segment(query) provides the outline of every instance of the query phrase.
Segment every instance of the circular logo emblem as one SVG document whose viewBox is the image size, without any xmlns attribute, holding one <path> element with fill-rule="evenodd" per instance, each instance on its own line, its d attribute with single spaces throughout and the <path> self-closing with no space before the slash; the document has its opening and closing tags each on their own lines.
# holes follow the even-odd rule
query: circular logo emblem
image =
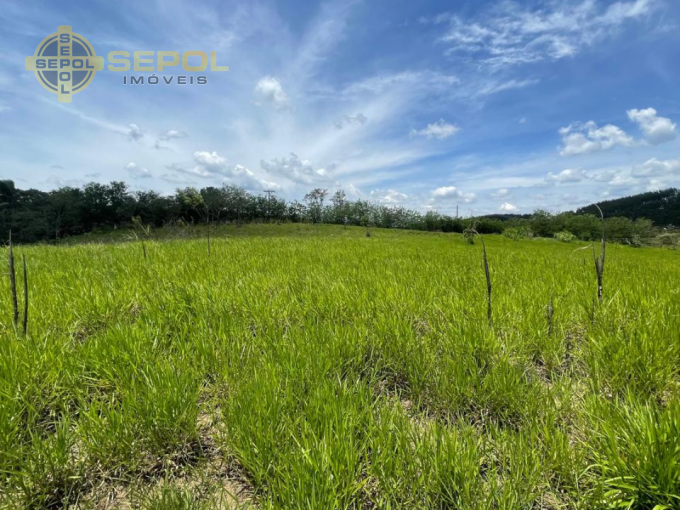
<svg viewBox="0 0 680 510">
<path fill-rule="evenodd" d="M 104 70 L 104 57 L 98 57 L 90 43 L 83 37 L 73 32 L 71 26 L 59 26 L 57 32 L 45 38 L 38 46 L 33 56 L 25 59 L 26 70 L 34 71 L 37 79 L 44 88 L 58 95 L 59 102 L 64 103 L 71 102 L 73 94 L 80 92 L 89 86 L 97 71 Z"/>
</svg>

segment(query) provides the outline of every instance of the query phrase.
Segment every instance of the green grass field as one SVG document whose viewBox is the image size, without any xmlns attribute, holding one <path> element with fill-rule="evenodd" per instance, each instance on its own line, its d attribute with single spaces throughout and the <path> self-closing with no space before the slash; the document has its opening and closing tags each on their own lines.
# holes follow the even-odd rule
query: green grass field
<svg viewBox="0 0 680 510">
<path fill-rule="evenodd" d="M 680 508 L 680 252 L 608 245 L 603 302 L 598 303 L 592 252 L 577 245 L 545 240 L 512 241 L 495 235 L 485 237 L 493 286 L 493 329 L 488 325 L 481 243 L 467 244 L 460 235 L 373 230 L 368 238 L 363 229 L 304 225 L 255 225 L 212 232 L 210 257 L 203 231 L 186 239 L 145 241 L 147 259 L 139 242 L 14 247 L 18 261 L 25 254 L 29 273 L 30 310 L 28 337 L 13 327 L 9 279 L 5 273 L 0 284 L 0 506 L 11 508 L 128 508 L 177 509 L 210 508 L 361 509 Z M 20 308 L 22 270 L 18 267 Z"/>
</svg>

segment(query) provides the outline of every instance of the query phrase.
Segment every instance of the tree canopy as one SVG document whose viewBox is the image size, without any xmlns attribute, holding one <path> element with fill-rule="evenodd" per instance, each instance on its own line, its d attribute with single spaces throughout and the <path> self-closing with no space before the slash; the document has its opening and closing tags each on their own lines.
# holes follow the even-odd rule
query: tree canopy
<svg viewBox="0 0 680 510">
<path fill-rule="evenodd" d="M 362 200 L 349 200 L 342 189 L 330 195 L 328 189 L 316 188 L 305 195 L 303 203 L 295 200 L 289 202 L 273 195 L 265 196 L 252 194 L 237 186 L 207 187 L 200 189 L 189 187 L 177 189 L 173 195 L 162 195 L 153 191 L 131 191 L 124 182 L 115 181 L 108 184 L 90 183 L 81 188 L 65 187 L 46 192 L 33 189 L 21 190 L 10 180 L 1 180 L 0 185 L 0 231 L 11 232 L 16 242 L 32 242 L 53 240 L 94 231 L 104 231 L 132 225 L 133 218 L 145 225 L 159 227 L 176 224 L 269 221 L 306 222 L 463 233 L 473 219 L 453 217 L 432 211 L 424 214 L 404 207 L 377 204 Z M 608 236 L 613 240 L 627 240 L 651 235 L 652 222 L 642 218 L 650 218 L 664 226 L 670 223 L 680 224 L 680 196 L 677 189 L 661 191 L 599 203 L 605 214 Z M 530 215 L 493 215 L 474 219 L 476 230 L 480 233 L 502 233 L 509 229 L 531 235 L 549 237 L 561 232 L 567 232 L 583 240 L 597 239 L 601 232 L 600 217 L 591 213 L 596 209 L 592 206 L 577 211 L 557 214 L 539 210 Z"/>
</svg>

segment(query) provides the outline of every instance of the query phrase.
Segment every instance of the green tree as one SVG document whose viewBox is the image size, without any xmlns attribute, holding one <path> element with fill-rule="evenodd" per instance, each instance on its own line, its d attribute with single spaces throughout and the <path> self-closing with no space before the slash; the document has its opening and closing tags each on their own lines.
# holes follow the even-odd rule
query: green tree
<svg viewBox="0 0 680 510">
<path fill-rule="evenodd" d="M 308 205 L 308 209 L 311 219 L 314 224 L 322 221 L 323 206 L 324 200 L 328 194 L 328 190 L 326 189 L 317 188 L 305 195 L 304 199 Z"/>
</svg>

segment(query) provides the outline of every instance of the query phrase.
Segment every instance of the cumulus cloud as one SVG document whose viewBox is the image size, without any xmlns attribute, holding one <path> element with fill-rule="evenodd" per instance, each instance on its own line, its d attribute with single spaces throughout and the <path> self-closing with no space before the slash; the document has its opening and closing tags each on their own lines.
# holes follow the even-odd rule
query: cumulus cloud
<svg viewBox="0 0 680 510">
<path fill-rule="evenodd" d="M 548 184 L 553 184 L 572 183 L 579 182 L 586 179 L 586 174 L 583 170 L 573 169 L 566 169 L 556 174 L 549 172 L 545 179 Z"/>
<path fill-rule="evenodd" d="M 171 129 L 161 132 L 159 136 L 159 140 L 164 141 L 169 141 L 175 139 L 181 139 L 186 138 L 189 136 L 184 132 L 177 130 Z"/>
<path fill-rule="evenodd" d="M 607 169 L 598 170 L 588 174 L 588 179 L 598 182 L 607 184 L 611 186 L 621 187 L 626 186 L 631 186 L 637 184 L 637 179 L 633 176 L 631 171 L 614 168 L 609 168 Z"/>
<path fill-rule="evenodd" d="M 545 61 L 554 61 L 574 56 L 584 49 L 614 34 L 623 23 L 642 18 L 650 12 L 656 1 L 648 0 L 619 1 L 609 5 L 591 0 L 582 0 L 579 4 L 551 2 L 542 7 L 528 7 L 518 2 L 503 2 L 496 4 L 476 20 L 465 19 L 455 14 L 442 14 L 431 20 L 434 24 L 444 24 L 448 28 L 439 41 L 448 47 L 447 54 L 471 54 L 475 56 L 475 63 L 496 68 Z"/>
<path fill-rule="evenodd" d="M 633 167 L 632 175 L 636 177 L 649 177 L 670 176 L 676 174 L 680 174 L 680 159 L 663 160 L 659 160 L 655 158 L 652 158 L 640 166 Z"/>
<path fill-rule="evenodd" d="M 174 163 L 166 166 L 167 169 L 181 174 L 185 174 L 193 177 L 212 178 L 229 175 L 230 169 L 226 159 L 216 152 L 202 151 L 195 151 L 193 154 L 195 165 L 188 168 L 178 164 Z"/>
<path fill-rule="evenodd" d="M 391 205 L 395 205 L 404 203 L 408 199 L 408 195 L 392 189 L 384 190 L 377 189 L 370 192 L 370 198 L 374 201 L 382 204 Z"/>
<path fill-rule="evenodd" d="M 434 138 L 440 140 L 442 140 L 454 135 L 458 132 L 460 128 L 452 124 L 447 123 L 442 119 L 427 126 L 426 128 L 419 130 L 411 129 L 411 136 L 421 136 L 430 139 Z"/>
<path fill-rule="evenodd" d="M 657 116 L 657 111 L 653 108 L 645 109 L 633 109 L 626 111 L 630 120 L 637 123 L 644 134 L 648 142 L 655 145 L 673 140 L 677 137 L 676 124 L 669 119 Z"/>
<path fill-rule="evenodd" d="M 130 141 L 140 141 L 144 136 L 144 131 L 137 125 L 133 123 L 129 123 L 125 134 Z"/>
<path fill-rule="evenodd" d="M 608 150 L 618 145 L 623 146 L 630 146 L 634 144 L 633 138 L 626 134 L 623 130 L 616 126 L 609 124 L 599 128 L 594 121 L 590 121 L 584 124 L 576 123 L 560 129 L 559 132 L 562 137 L 563 145 L 559 153 L 563 156 L 570 156 L 598 151 Z"/>
<path fill-rule="evenodd" d="M 508 213 L 517 211 L 518 207 L 508 202 L 506 202 L 501 205 L 499 209 L 504 212 L 508 212 Z"/>
<path fill-rule="evenodd" d="M 148 178 L 152 177 L 151 173 L 145 168 L 140 167 L 137 163 L 133 162 L 129 162 L 125 167 L 125 168 L 133 179 L 139 179 Z"/>
<path fill-rule="evenodd" d="M 454 200 L 462 200 L 466 203 L 472 202 L 476 199 L 476 195 L 473 193 L 465 193 L 453 186 L 448 186 L 444 187 L 440 187 L 434 190 L 431 194 L 433 199 Z"/>
<path fill-rule="evenodd" d="M 502 198 L 510 196 L 510 191 L 506 188 L 501 188 L 491 193 L 491 197 L 496 198 Z"/>
<path fill-rule="evenodd" d="M 223 173 L 227 166 L 227 160 L 216 152 L 200 151 L 193 152 L 193 157 L 197 164 L 209 173 Z"/>
<path fill-rule="evenodd" d="M 323 168 L 316 168 L 309 160 L 301 160 L 295 153 L 291 153 L 289 158 L 273 159 L 269 162 L 261 161 L 259 166 L 268 173 L 274 175 L 285 177 L 295 182 L 306 184 L 310 184 L 327 181 L 335 168 L 334 164 Z"/>
<path fill-rule="evenodd" d="M 269 105 L 279 110 L 286 109 L 289 105 L 289 98 L 278 79 L 270 76 L 265 76 L 259 80 L 254 89 L 255 103 L 258 105 Z"/>
<path fill-rule="evenodd" d="M 354 116 L 345 115 L 333 123 L 336 129 L 342 129 L 346 126 L 357 125 L 364 125 L 369 119 L 361 113 Z"/>
<path fill-rule="evenodd" d="M 228 180 L 235 184 L 239 185 L 250 191 L 258 192 L 264 189 L 270 189 L 277 190 L 281 188 L 279 184 L 273 181 L 265 180 L 258 177 L 249 169 L 242 165 L 238 164 L 231 167 L 228 177 Z"/>
<path fill-rule="evenodd" d="M 224 182 L 235 184 L 252 191 L 259 191 L 265 188 L 270 189 L 279 189 L 280 185 L 275 182 L 262 179 L 245 166 L 238 164 L 230 164 L 226 158 L 214 151 L 194 151 L 193 158 L 195 163 L 194 167 L 186 168 L 177 164 L 166 165 L 167 169 L 182 175 L 165 174 L 161 177 L 168 182 L 186 183 L 194 181 L 186 181 L 187 177 L 199 177 L 209 179 L 220 179 Z"/>
</svg>

